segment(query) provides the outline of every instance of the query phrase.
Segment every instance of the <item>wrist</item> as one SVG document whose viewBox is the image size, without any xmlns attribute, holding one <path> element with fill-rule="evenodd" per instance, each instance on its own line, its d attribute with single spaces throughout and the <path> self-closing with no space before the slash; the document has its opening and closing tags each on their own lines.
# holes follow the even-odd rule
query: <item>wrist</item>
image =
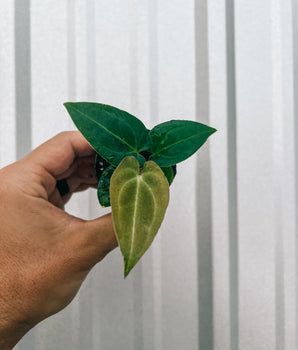
<svg viewBox="0 0 298 350">
<path fill-rule="evenodd" d="M 25 310 L 21 307 L 23 306 L 16 294 L 13 292 L 13 288 L 9 288 L 10 284 L 6 281 L 8 283 L 3 283 L 9 293 L 1 293 L 0 289 L 0 350 L 8 350 L 13 348 L 19 341 L 34 325 L 27 320 Z"/>
<path fill-rule="evenodd" d="M 1 319 L 0 320 L 0 349 L 3 350 L 11 350 L 20 340 L 32 327 L 25 323 L 26 322 L 9 321 Z"/>
</svg>

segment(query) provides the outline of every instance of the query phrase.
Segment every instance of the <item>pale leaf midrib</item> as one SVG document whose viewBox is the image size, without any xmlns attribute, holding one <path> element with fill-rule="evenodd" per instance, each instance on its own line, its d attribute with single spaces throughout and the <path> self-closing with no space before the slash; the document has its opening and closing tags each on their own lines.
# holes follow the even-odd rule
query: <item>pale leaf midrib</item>
<svg viewBox="0 0 298 350">
<path fill-rule="evenodd" d="M 133 220 L 132 233 L 131 242 L 130 251 L 128 257 L 128 261 L 130 261 L 132 252 L 133 250 L 135 234 L 136 218 L 137 208 L 138 202 L 138 198 L 140 183 L 142 180 L 140 175 L 138 175 L 137 178 L 137 182 L 136 197 L 134 209 Z"/>
<path fill-rule="evenodd" d="M 206 131 L 206 132 L 197 133 L 189 137 L 179 140 L 178 141 L 167 145 L 168 146 L 162 147 L 155 153 L 158 154 L 159 154 L 172 147 L 178 144 L 189 140 L 193 138 L 200 137 L 198 136 L 203 136 L 204 134 L 208 134 L 210 133 Z"/>
<path fill-rule="evenodd" d="M 154 193 L 151 188 L 146 182 L 144 179 L 143 182 L 151 194 L 153 199 L 154 205 L 154 211 L 152 223 L 150 227 L 150 232 L 152 227 L 155 224 L 156 212 L 157 207 L 156 202 L 155 196 Z M 151 236 L 147 236 L 150 238 L 151 238 Z M 147 243 L 147 240 L 146 241 Z"/>
<path fill-rule="evenodd" d="M 153 199 L 154 205 L 154 219 L 156 216 L 156 207 L 157 209 L 156 201 L 154 193 L 151 188 L 146 182 L 145 180 L 141 178 L 141 176 L 136 177 L 138 178 L 133 178 L 126 181 L 119 191 L 119 199 L 121 196 L 121 194 L 123 190 L 124 186 L 133 181 L 137 180 L 137 184 L 136 197 L 135 207 L 133 219 L 133 226 L 132 233 L 131 244 L 129 253 L 128 257 L 128 261 L 130 260 L 134 245 L 133 243 L 134 241 L 135 234 L 136 218 L 138 201 L 137 197 L 139 192 L 140 183 L 142 182 L 146 187 L 151 194 Z M 150 227 L 151 229 L 152 225 L 153 227 L 154 221 Z"/>
</svg>

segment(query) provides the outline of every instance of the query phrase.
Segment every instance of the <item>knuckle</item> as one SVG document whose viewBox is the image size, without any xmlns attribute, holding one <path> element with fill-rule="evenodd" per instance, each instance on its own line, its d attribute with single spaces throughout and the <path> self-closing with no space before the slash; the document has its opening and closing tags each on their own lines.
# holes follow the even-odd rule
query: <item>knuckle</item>
<svg viewBox="0 0 298 350">
<path fill-rule="evenodd" d="M 62 131 L 58 133 L 57 136 L 61 138 L 67 138 L 71 137 L 74 133 L 78 133 L 75 131 Z"/>
<path fill-rule="evenodd" d="M 69 136 L 70 131 L 62 131 L 58 133 L 57 136 L 57 137 L 64 138 Z"/>
</svg>

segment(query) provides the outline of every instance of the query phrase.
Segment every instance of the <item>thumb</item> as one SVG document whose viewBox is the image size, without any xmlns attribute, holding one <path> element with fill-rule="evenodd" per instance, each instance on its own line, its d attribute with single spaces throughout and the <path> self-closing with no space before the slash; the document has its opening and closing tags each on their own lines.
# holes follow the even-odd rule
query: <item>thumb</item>
<svg viewBox="0 0 298 350">
<path fill-rule="evenodd" d="M 111 251 L 118 246 L 116 235 L 114 229 L 112 214 L 108 214 L 96 219 L 87 221 L 81 220 L 77 221 L 72 227 L 71 233 L 75 247 L 72 247 L 73 251 L 77 252 L 77 256 L 82 269 L 88 270 L 101 260 Z"/>
</svg>

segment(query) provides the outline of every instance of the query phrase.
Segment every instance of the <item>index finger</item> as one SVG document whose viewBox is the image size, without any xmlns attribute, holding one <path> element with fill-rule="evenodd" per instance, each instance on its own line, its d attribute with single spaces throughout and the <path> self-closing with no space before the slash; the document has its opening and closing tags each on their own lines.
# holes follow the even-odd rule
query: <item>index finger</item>
<svg viewBox="0 0 298 350">
<path fill-rule="evenodd" d="M 62 132 L 39 146 L 26 156 L 26 158 L 42 167 L 53 176 L 56 176 L 64 172 L 69 168 L 76 158 L 90 156 L 96 153 L 79 131 L 65 131 L 67 132 Z"/>
</svg>

